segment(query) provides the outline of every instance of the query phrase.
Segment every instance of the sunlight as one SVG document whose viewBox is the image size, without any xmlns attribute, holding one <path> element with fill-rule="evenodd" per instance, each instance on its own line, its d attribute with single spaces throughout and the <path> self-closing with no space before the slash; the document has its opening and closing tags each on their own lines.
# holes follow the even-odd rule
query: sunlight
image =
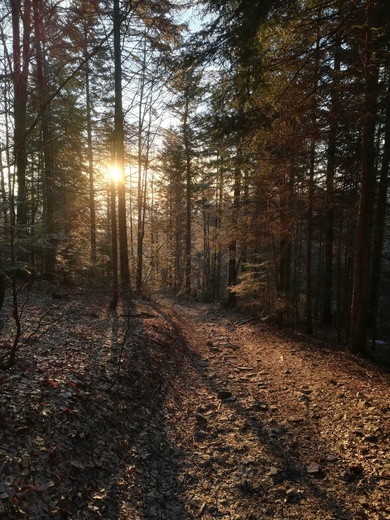
<svg viewBox="0 0 390 520">
<path fill-rule="evenodd" d="M 108 169 L 109 171 L 109 176 L 113 181 L 117 183 L 121 181 L 123 179 L 123 175 L 121 169 L 116 165 L 110 165 Z"/>
</svg>

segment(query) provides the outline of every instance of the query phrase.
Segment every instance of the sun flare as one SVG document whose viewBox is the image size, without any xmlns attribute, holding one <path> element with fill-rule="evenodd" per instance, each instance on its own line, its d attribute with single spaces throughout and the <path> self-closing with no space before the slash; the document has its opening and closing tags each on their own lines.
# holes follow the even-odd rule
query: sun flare
<svg viewBox="0 0 390 520">
<path fill-rule="evenodd" d="M 121 181 L 123 176 L 121 170 L 118 166 L 114 165 L 110 165 L 109 168 L 109 173 L 110 179 L 111 179 L 116 182 L 117 182 Z"/>
</svg>

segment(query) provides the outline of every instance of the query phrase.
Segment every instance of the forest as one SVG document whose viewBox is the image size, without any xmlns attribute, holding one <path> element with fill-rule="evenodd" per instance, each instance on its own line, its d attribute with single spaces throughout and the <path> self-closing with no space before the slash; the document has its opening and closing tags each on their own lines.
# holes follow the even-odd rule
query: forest
<svg viewBox="0 0 390 520">
<path fill-rule="evenodd" d="M 389 364 L 390 360 L 390 227 L 388 194 L 390 150 L 390 0 L 2 0 L 0 6 L 0 517 L 6 520 L 192 520 L 196 518 L 231 520 L 390 520 Z"/>
<path fill-rule="evenodd" d="M 226 1 L 177 2 L 168 0 L 98 1 L 7 0 L 1 7 L 1 138 L 0 295 L 3 303 L 5 287 L 13 287 L 14 308 L 21 296 L 19 282 L 46 281 L 56 284 L 104 283 L 111 290 L 114 309 L 120 289 L 127 286 L 136 294 L 149 294 L 160 288 L 170 288 L 177 297 L 191 297 L 241 306 L 276 324 L 300 323 L 310 334 L 316 326 L 334 327 L 339 339 L 354 352 L 367 354 L 367 343 L 388 332 L 389 274 L 387 200 L 390 149 L 389 12 L 386 0 Z"/>
</svg>

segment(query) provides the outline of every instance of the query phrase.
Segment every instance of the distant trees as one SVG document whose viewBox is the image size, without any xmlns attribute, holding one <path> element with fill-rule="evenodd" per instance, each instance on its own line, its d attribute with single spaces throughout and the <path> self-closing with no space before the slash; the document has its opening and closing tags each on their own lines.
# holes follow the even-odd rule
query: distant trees
<svg viewBox="0 0 390 520">
<path fill-rule="evenodd" d="M 171 6 L 169 2 L 147 2 L 132 5 L 116 0 L 111 3 L 98 0 L 65 2 L 10 0 L 3 6 L 2 43 L 5 93 L 3 118 L 13 123 L 14 133 L 7 141 L 14 152 L 10 155 L 8 147 L 1 149 L 2 199 L 7 200 L 7 180 L 13 186 L 10 176 L 15 175 L 16 214 L 19 245 L 18 259 L 33 266 L 38 273 L 54 280 L 63 273 L 83 275 L 93 264 L 100 263 L 108 238 L 109 226 L 102 227 L 109 208 L 105 199 L 108 166 L 112 159 L 123 171 L 122 179 L 118 184 L 118 226 L 120 269 L 122 282 L 129 283 L 130 262 L 127 245 L 128 191 L 128 164 L 142 161 L 141 170 L 145 165 L 143 152 L 137 159 L 137 137 L 134 130 L 140 107 L 144 107 L 145 99 L 137 101 L 132 92 L 142 59 L 140 48 L 145 45 L 145 53 L 165 53 L 174 44 L 177 32 L 170 18 Z M 156 135 L 156 127 L 148 130 L 144 124 L 140 131 Z M 3 208 L 4 224 L 11 215 L 4 204 Z M 149 113 L 158 109 L 152 106 L 152 98 L 148 98 Z M 155 116 L 153 124 L 158 124 L 159 116 Z M 89 208 L 89 217 L 85 211 L 85 202 Z M 89 234 L 89 247 L 85 240 Z M 141 25 L 148 29 L 139 31 Z M 1 128 L 11 128 L 10 123 Z M 147 67 L 151 61 L 146 57 Z M 156 76 L 153 83 L 159 84 Z M 149 84 L 146 88 L 149 97 Z"/>
<path fill-rule="evenodd" d="M 172 18 L 180 3 L 152 0 L 137 2 L 91 0 L 85 1 L 7 0 L 1 8 L 0 56 L 1 110 L 0 280 L 6 280 L 9 269 L 23 269 L 53 281 L 79 282 L 87 278 L 112 279 L 116 296 L 120 281 L 140 292 L 163 285 L 173 287 L 176 293 L 224 300 L 257 309 L 262 316 L 279 323 L 302 322 L 310 333 L 317 324 L 337 327 L 339 339 L 348 342 L 354 352 L 366 353 L 367 339 L 376 325 L 387 326 L 383 303 L 389 301 L 387 215 L 389 160 L 389 15 L 385 0 L 349 0 L 280 2 L 203 0 L 200 4 L 208 13 L 200 32 L 192 36 Z M 108 173 L 113 163 L 121 170 L 118 180 L 110 179 Z"/>
<path fill-rule="evenodd" d="M 195 188 L 197 181 L 195 142 L 194 110 L 199 101 L 199 75 L 196 74 L 191 65 L 186 63 L 182 56 L 178 58 L 180 64 L 175 71 L 175 76 L 172 86 L 176 95 L 174 112 L 178 120 L 178 127 L 176 131 L 170 131 L 166 132 L 165 145 L 161 158 L 163 167 L 162 171 L 164 178 L 169 184 L 164 195 L 167 199 L 168 206 L 166 208 L 168 219 L 171 224 L 169 234 L 175 229 L 173 243 L 176 259 L 173 274 L 173 284 L 177 291 L 191 296 L 193 285 L 193 265 L 192 246 L 194 238 L 194 202 Z"/>
<path fill-rule="evenodd" d="M 225 276 L 218 282 L 232 287 L 230 295 L 238 294 L 241 302 L 250 301 L 266 316 L 272 316 L 277 321 L 305 319 L 307 330 L 312 331 L 313 321 L 336 325 L 340 334 L 343 329 L 353 351 L 366 353 L 368 319 L 378 308 L 378 263 L 384 243 L 383 232 L 386 212 L 388 163 L 385 115 L 388 92 L 388 13 L 382 0 L 368 0 L 357 4 L 348 0 L 335 0 L 327 4 L 302 1 L 291 4 L 276 2 L 203 2 L 214 16 L 209 26 L 200 33 L 202 39 L 213 33 L 203 55 L 213 73 L 213 80 L 208 86 L 211 101 L 222 95 L 221 110 L 213 100 L 204 116 L 204 121 L 209 121 L 203 147 L 217 150 L 223 178 L 222 210 L 217 232 L 224 262 Z M 223 240 L 227 230 L 222 224 L 228 214 L 231 240 Z"/>
<path fill-rule="evenodd" d="M 185 289 L 185 268 L 186 264 L 185 245 L 186 227 L 185 229 L 186 216 L 185 193 L 185 157 L 182 136 L 180 131 L 168 130 L 164 137 L 164 145 L 161 152 L 161 177 L 158 188 L 161 209 L 160 222 L 160 232 L 163 243 L 161 273 L 161 282 L 167 287 L 172 287 L 177 295 Z"/>
</svg>

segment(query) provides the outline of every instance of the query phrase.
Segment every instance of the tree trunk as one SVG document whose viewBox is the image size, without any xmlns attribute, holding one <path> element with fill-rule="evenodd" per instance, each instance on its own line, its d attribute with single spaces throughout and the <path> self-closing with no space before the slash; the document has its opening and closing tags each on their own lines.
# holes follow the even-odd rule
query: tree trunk
<svg viewBox="0 0 390 520">
<path fill-rule="evenodd" d="M 130 277 L 128 251 L 126 212 L 125 186 L 124 171 L 124 123 L 122 93 L 122 71 L 121 58 L 122 58 L 120 37 L 121 19 L 119 0 L 114 0 L 113 24 L 114 32 L 114 51 L 115 73 L 115 105 L 114 128 L 114 151 L 115 165 L 121 173 L 120 178 L 118 181 L 118 220 L 119 242 L 120 277 L 122 285 L 130 285 Z"/>
<path fill-rule="evenodd" d="M 323 305 L 321 321 L 325 325 L 332 325 L 332 296 L 333 274 L 333 253 L 334 231 L 334 178 L 336 169 L 336 165 L 338 120 L 338 104 L 337 100 L 338 93 L 337 89 L 338 83 L 337 79 L 340 69 L 341 38 L 337 36 L 335 45 L 333 79 L 331 93 L 331 101 L 328 144 L 327 153 L 326 187 L 325 234 L 324 274 L 323 295 Z"/>
<path fill-rule="evenodd" d="M 237 151 L 235 170 L 233 196 L 232 218 L 231 227 L 231 232 L 232 238 L 229 244 L 228 249 L 228 285 L 229 289 L 228 296 L 228 304 L 232 306 L 236 305 L 237 299 L 234 287 L 237 283 L 237 243 L 238 221 L 238 216 L 240 203 L 241 189 L 241 163 L 242 157 L 240 148 L 238 146 Z"/>
<path fill-rule="evenodd" d="M 116 188 L 114 179 L 111 179 L 110 186 L 110 206 L 111 228 L 111 245 L 112 289 L 112 298 L 110 304 L 110 309 L 114 310 L 117 306 L 118 300 L 119 285 L 118 278 L 118 244 L 117 229 L 116 206 Z"/>
<path fill-rule="evenodd" d="M 17 223 L 18 233 L 21 237 L 25 236 L 27 229 L 26 186 L 26 172 L 27 162 L 26 139 L 26 116 L 28 93 L 28 78 L 30 54 L 31 16 L 31 8 L 33 3 L 29 0 L 11 0 L 13 44 L 13 63 L 14 67 L 13 74 L 14 102 L 14 152 L 16 172 L 17 188 Z M 20 21 L 22 21 L 23 26 L 23 30 L 21 30 Z"/>
<path fill-rule="evenodd" d="M 9 228 L 8 227 L 8 200 L 6 187 L 5 176 L 5 166 L 3 162 L 3 158 L 2 151 L 0 151 L 0 173 L 1 195 L 2 212 L 3 220 L 3 224 L 5 229 Z"/>
<path fill-rule="evenodd" d="M 312 247 L 313 225 L 313 210 L 314 188 L 314 178 L 315 156 L 315 145 L 314 138 L 312 138 L 310 156 L 310 161 L 308 195 L 307 226 L 307 240 L 306 263 L 306 331 L 309 335 L 313 333 L 312 315 L 312 300 L 313 296 L 312 291 Z"/>
<path fill-rule="evenodd" d="M 41 128 L 43 159 L 43 164 L 44 210 L 45 228 L 47 235 L 47 241 L 49 245 L 45 253 L 45 276 L 48 280 L 54 278 L 56 259 L 55 233 L 54 210 L 54 162 L 52 146 L 52 141 L 50 129 L 50 103 L 48 103 L 49 91 L 48 78 L 46 72 L 47 66 L 45 62 L 43 39 L 43 24 L 42 19 L 43 9 L 42 0 L 36 0 L 33 4 L 34 26 L 36 57 L 37 85 L 37 91 L 39 100 L 41 120 Z"/>
<path fill-rule="evenodd" d="M 363 118 L 362 153 L 361 166 L 359 207 L 354 262 L 352 299 L 351 312 L 351 351 L 355 353 L 367 354 L 367 339 L 369 300 L 369 286 L 370 260 L 376 174 L 375 163 L 375 135 L 377 111 L 378 82 L 379 74 L 379 59 L 375 49 L 373 39 L 378 29 L 378 14 L 375 0 L 369 0 L 367 4 L 367 22 L 365 52 L 365 104 Z"/>
<path fill-rule="evenodd" d="M 145 176 L 146 165 L 143 160 L 142 147 L 143 149 L 143 133 L 145 117 L 144 109 L 146 111 L 144 99 L 146 59 L 146 38 L 144 41 L 142 69 L 140 81 L 140 88 L 138 116 L 138 151 L 137 155 L 138 165 L 138 182 L 137 201 L 138 209 L 137 214 L 138 218 L 137 227 L 137 258 L 136 281 L 136 290 L 140 292 L 142 288 L 143 274 L 143 253 L 144 231 L 144 217 L 145 213 L 144 196 L 144 191 L 146 195 L 146 174 Z"/>
<path fill-rule="evenodd" d="M 0 312 L 2 308 L 4 303 L 5 295 L 5 275 L 1 268 L 0 269 Z"/>
<path fill-rule="evenodd" d="M 147 188 L 143 186 L 143 177 L 142 172 L 143 172 L 142 149 L 142 129 L 140 126 L 138 136 L 138 183 L 137 204 L 138 208 L 137 215 L 138 218 L 137 223 L 137 257 L 136 280 L 136 289 L 139 293 L 142 288 L 143 266 L 143 242 L 144 238 L 143 219 L 143 190 Z M 140 108 L 142 104 L 140 101 Z"/>
<path fill-rule="evenodd" d="M 97 260 L 96 239 L 96 221 L 95 198 L 94 173 L 92 139 L 92 126 L 90 80 L 90 70 L 88 61 L 86 61 L 85 70 L 85 84 L 86 104 L 87 126 L 87 141 L 88 163 L 89 195 L 90 223 L 90 252 L 92 265 L 95 265 Z M 85 47 L 84 58 L 87 59 L 88 53 L 87 45 L 88 43 L 88 30 L 86 25 L 84 28 Z"/>
<path fill-rule="evenodd" d="M 216 236 L 219 237 L 219 235 L 222 219 L 223 192 L 224 178 L 223 167 L 221 163 L 217 172 L 217 181 L 215 201 L 216 209 Z M 222 292 L 222 252 L 220 244 L 218 240 L 216 240 L 215 249 L 215 280 L 214 297 L 220 300 Z M 221 161 L 222 163 L 222 156 Z"/>
<path fill-rule="evenodd" d="M 183 124 L 184 142 L 185 164 L 186 199 L 186 229 L 185 252 L 186 257 L 185 260 L 185 292 L 187 296 L 191 296 L 191 284 L 192 270 L 191 257 L 192 243 L 191 239 L 192 227 L 192 190 L 191 167 L 191 155 L 189 129 L 189 93 L 185 92 L 185 103 Z"/>
<path fill-rule="evenodd" d="M 314 184 L 315 164 L 316 150 L 317 118 L 317 88 L 319 77 L 319 52 L 320 40 L 317 34 L 315 57 L 315 65 L 313 81 L 313 95 L 311 111 L 311 132 L 310 155 L 308 195 L 307 226 L 307 244 L 306 285 L 306 331 L 309 335 L 313 333 L 312 306 L 313 295 L 312 284 L 312 251 L 313 229 Z M 318 18 L 321 18 L 321 9 L 318 10 Z"/>
<path fill-rule="evenodd" d="M 371 267 L 370 286 L 370 302 L 369 325 L 375 329 L 377 320 L 378 304 L 380 292 L 381 264 L 385 230 L 387 200 L 389 181 L 390 143 L 390 70 L 389 73 L 386 98 L 385 117 L 384 140 L 381 169 L 378 191 L 377 208 L 375 216 L 373 248 Z"/>
</svg>

